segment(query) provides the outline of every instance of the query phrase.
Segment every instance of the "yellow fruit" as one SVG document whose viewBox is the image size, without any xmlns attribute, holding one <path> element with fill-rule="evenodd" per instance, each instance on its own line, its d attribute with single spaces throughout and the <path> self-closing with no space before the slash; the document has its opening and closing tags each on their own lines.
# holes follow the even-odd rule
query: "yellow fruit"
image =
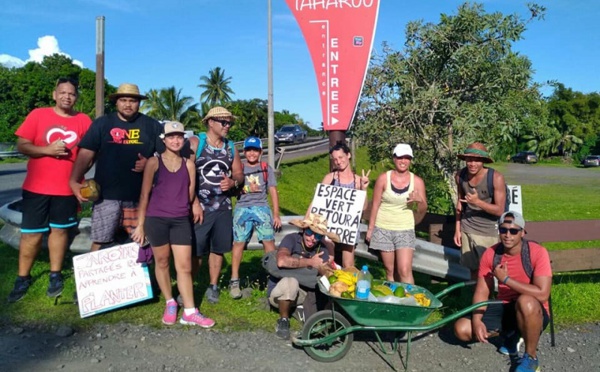
<svg viewBox="0 0 600 372">
<path fill-rule="evenodd" d="M 383 294 L 384 296 L 391 295 L 393 294 L 392 290 L 387 286 L 383 285 L 377 285 L 372 288 L 379 292 Z"/>
</svg>

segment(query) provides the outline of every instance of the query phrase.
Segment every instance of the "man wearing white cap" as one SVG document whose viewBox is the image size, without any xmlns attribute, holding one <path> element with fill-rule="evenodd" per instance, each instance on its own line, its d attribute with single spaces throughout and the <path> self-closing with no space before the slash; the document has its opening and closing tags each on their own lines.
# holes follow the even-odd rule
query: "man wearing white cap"
<svg viewBox="0 0 600 372">
<path fill-rule="evenodd" d="M 240 157 L 234 146 L 233 142 L 226 138 L 235 118 L 227 109 L 218 106 L 211 108 L 202 121 L 207 125 L 207 131 L 191 138 L 190 143 L 197 171 L 197 197 L 192 204 L 194 215 L 203 213 L 202 222 L 195 225 L 195 232 L 196 246 L 193 250 L 198 259 L 194 261 L 194 276 L 201 264 L 203 255 L 208 255 L 209 275 L 209 286 L 206 292 L 206 297 L 210 303 L 218 303 L 220 291 L 217 285 L 223 261 L 223 254 L 231 251 L 233 238 L 232 205 L 231 197 L 235 195 L 237 187 L 245 181 Z"/>
<path fill-rule="evenodd" d="M 81 186 L 79 182 L 94 162 L 96 166 L 94 179 L 100 187 L 100 198 L 94 203 L 91 230 L 92 250 L 97 250 L 104 244 L 108 244 L 114 241 L 116 232 L 122 227 L 129 235 L 137 225 L 137 206 L 140 195 L 144 167 L 148 158 L 156 152 L 162 152 L 164 145 L 159 136 L 164 130 L 159 122 L 139 112 L 140 101 L 148 98 L 141 94 L 137 85 L 126 83 L 119 85 L 116 93 L 109 95 L 109 99 L 115 103 L 118 112 L 108 114 L 94 120 L 89 130 L 79 144 L 80 149 L 70 177 L 70 185 L 75 196 L 82 202 L 89 201 L 81 195 Z"/>
<path fill-rule="evenodd" d="M 486 250 L 481 259 L 476 286 L 473 298 L 473 303 L 489 300 L 494 290 L 494 278 L 498 283 L 498 292 L 496 299 L 501 300 L 503 304 L 492 304 L 474 311 L 470 316 L 459 319 L 455 324 L 454 329 L 456 336 L 464 342 L 476 341 L 488 343 L 488 339 L 500 333 L 513 335 L 506 339 L 504 348 L 509 355 L 518 359 L 517 343 L 520 335 L 524 340 L 525 352 L 519 362 L 515 372 L 539 371 L 539 362 L 537 358 L 537 348 L 540 335 L 549 322 L 549 309 L 548 300 L 551 292 L 552 276 L 550 259 L 547 250 L 537 243 L 525 240 L 525 221 L 519 213 L 509 210 L 500 217 L 498 230 L 501 241 Z"/>
</svg>

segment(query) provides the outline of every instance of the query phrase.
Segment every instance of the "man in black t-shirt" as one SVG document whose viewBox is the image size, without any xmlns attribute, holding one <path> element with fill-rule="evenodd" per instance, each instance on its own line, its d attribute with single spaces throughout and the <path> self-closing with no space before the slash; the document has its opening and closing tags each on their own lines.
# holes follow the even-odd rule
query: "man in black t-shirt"
<svg viewBox="0 0 600 372">
<path fill-rule="evenodd" d="M 276 335 L 287 340 L 290 336 L 289 317 L 293 306 L 304 305 L 304 316 L 308 317 L 317 311 L 317 304 L 315 292 L 316 288 L 308 288 L 301 285 L 298 279 L 294 274 L 294 269 L 303 268 L 315 268 L 315 275 L 323 275 L 327 269 L 329 258 L 328 250 L 323 246 L 322 239 L 326 236 L 336 242 L 340 242 L 339 235 L 327 231 L 327 222 L 321 215 L 310 213 L 308 217 L 302 220 L 293 220 L 289 223 L 301 228 L 302 232 L 289 234 L 284 237 L 280 244 L 276 255 L 277 265 L 284 276 L 276 279 L 272 274 L 269 279 L 268 297 L 271 305 L 278 308 L 280 317 L 276 325 Z M 289 269 L 289 276 L 284 273 Z"/>
<path fill-rule="evenodd" d="M 137 226 L 137 206 L 140 194 L 144 168 L 147 158 L 164 149 L 162 142 L 159 137 L 163 130 L 159 122 L 139 112 L 140 102 L 148 97 L 140 94 L 137 85 L 125 83 L 120 85 L 116 93 L 108 97 L 116 104 L 117 112 L 108 114 L 95 120 L 79 144 L 80 150 L 76 159 L 70 179 L 70 185 L 74 194 L 81 202 L 89 201 L 81 195 L 81 179 L 94 162 L 96 166 L 94 179 L 100 187 L 100 198 L 94 203 L 91 229 L 92 251 L 98 250 L 101 245 L 113 242 L 116 233 L 121 226 L 128 234 Z"/>
</svg>

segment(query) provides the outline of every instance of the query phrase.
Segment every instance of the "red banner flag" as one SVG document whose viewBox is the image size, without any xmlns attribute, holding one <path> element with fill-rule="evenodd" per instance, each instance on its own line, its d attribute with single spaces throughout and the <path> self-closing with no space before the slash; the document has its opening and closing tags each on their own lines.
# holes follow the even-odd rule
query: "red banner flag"
<svg viewBox="0 0 600 372">
<path fill-rule="evenodd" d="M 324 130 L 346 130 L 350 127 L 358 102 L 366 74 L 374 37 L 379 5 L 379 0 L 286 0 L 300 26 L 311 55 L 318 83 L 323 119 Z"/>
</svg>

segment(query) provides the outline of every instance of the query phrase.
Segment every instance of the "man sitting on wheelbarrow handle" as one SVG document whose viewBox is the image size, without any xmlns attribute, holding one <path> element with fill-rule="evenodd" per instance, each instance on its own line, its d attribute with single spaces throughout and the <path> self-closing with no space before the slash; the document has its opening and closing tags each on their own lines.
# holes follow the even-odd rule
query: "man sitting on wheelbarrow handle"
<svg viewBox="0 0 600 372">
<path fill-rule="evenodd" d="M 547 250 L 540 245 L 523 239 L 525 232 L 525 222 L 521 214 L 509 210 L 501 216 L 499 222 L 500 243 L 487 249 L 481 259 L 476 286 L 473 298 L 473 303 L 489 300 L 494 290 L 494 277 L 498 282 L 498 300 L 502 300 L 503 304 L 492 304 L 474 311 L 470 316 L 459 319 L 455 324 L 454 331 L 457 338 L 465 342 L 476 341 L 487 343 L 489 338 L 501 332 L 506 335 L 504 347 L 499 348 L 513 358 L 518 358 L 517 344 L 520 336 L 524 339 L 525 351 L 516 368 L 516 372 L 539 371 L 539 362 L 537 358 L 537 347 L 541 334 L 549 322 L 548 301 L 551 290 L 552 276 L 550 259 Z"/>
<path fill-rule="evenodd" d="M 289 221 L 291 224 L 301 228 L 301 232 L 288 234 L 282 240 L 277 250 L 266 255 L 263 259 L 263 265 L 270 275 L 267 291 L 269 302 L 273 307 L 278 308 L 280 317 L 276 325 L 276 333 L 280 338 L 289 339 L 290 335 L 290 329 L 289 318 L 293 307 L 303 305 L 304 317 L 307 318 L 317 311 L 317 278 L 331 269 L 329 256 L 327 248 L 323 244 L 323 238 L 326 236 L 336 242 L 340 241 L 338 235 L 327 231 L 327 220 L 321 215 L 310 213 L 307 218 Z M 275 261 L 276 265 L 272 262 L 268 264 L 269 259 Z"/>
</svg>

